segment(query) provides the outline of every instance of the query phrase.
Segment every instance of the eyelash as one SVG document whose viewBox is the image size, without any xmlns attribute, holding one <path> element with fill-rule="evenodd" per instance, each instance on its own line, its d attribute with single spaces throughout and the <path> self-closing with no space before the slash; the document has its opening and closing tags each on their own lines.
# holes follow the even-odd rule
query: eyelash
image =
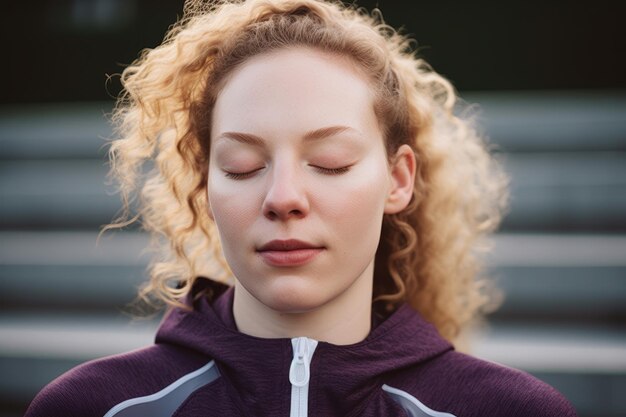
<svg viewBox="0 0 626 417">
<path fill-rule="evenodd" d="M 347 172 L 352 166 L 348 166 L 336 168 L 326 168 L 318 166 L 312 166 L 313 168 L 322 173 L 328 175 L 339 175 Z M 238 173 L 226 172 L 224 173 L 226 177 L 231 179 L 238 180 L 246 179 L 250 177 L 260 169 L 248 172 Z"/>
<path fill-rule="evenodd" d="M 352 166 L 348 166 L 336 168 L 327 168 L 316 166 L 314 166 L 314 168 L 322 173 L 329 175 L 337 175 L 342 174 L 348 171 L 351 167 Z"/>
<path fill-rule="evenodd" d="M 225 172 L 225 176 L 228 178 L 236 180 L 245 179 L 253 175 L 257 170 L 241 173 L 237 173 Z"/>
</svg>

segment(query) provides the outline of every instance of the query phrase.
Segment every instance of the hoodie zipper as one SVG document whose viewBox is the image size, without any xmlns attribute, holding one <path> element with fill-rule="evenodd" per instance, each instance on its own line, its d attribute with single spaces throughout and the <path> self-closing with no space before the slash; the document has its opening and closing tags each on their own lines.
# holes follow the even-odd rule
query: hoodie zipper
<svg viewBox="0 0 626 417">
<path fill-rule="evenodd" d="M 308 394 L 310 375 L 310 363 L 314 352 L 318 343 L 316 340 L 305 337 L 292 338 L 293 357 L 289 372 L 289 379 L 292 386 L 290 417 L 303 417 L 308 415 Z"/>
</svg>

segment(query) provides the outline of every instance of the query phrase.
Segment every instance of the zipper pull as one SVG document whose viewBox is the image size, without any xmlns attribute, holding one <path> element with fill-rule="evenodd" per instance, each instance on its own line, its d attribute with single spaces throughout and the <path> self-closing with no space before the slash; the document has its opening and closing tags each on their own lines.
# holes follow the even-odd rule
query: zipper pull
<svg viewBox="0 0 626 417">
<path fill-rule="evenodd" d="M 291 384 L 296 387 L 303 387 L 309 383 L 310 375 L 310 364 L 313 353 L 317 345 L 317 341 L 315 340 L 304 337 L 300 337 L 292 339 L 293 355 L 289 373 L 289 379 Z"/>
</svg>

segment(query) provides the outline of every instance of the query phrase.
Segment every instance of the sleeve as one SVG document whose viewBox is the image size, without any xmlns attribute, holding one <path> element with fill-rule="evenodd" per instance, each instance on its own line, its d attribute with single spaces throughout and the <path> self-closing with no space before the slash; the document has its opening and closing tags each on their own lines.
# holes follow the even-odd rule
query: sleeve
<svg viewBox="0 0 626 417">
<path fill-rule="evenodd" d="M 33 400 L 26 412 L 25 417 L 96 417 L 100 417 L 105 414 L 106 410 L 101 401 L 98 401 L 96 393 L 99 389 L 90 381 L 85 381 L 79 369 L 73 369 L 50 383 L 39 392 Z"/>
<path fill-rule="evenodd" d="M 87 362 L 72 369 L 54 380 L 42 389 L 33 400 L 26 412 L 25 417 L 102 417 L 111 407 L 127 398 L 138 389 L 137 378 L 138 371 L 131 361 L 127 361 L 127 355 L 119 355 Z"/>
<path fill-rule="evenodd" d="M 492 388 L 482 395 L 489 410 L 482 410 L 489 415 L 493 416 L 524 417 L 530 416 L 537 417 L 577 417 L 576 411 L 567 399 L 558 391 L 548 384 L 525 372 L 507 368 L 499 368 L 491 377 L 491 383 L 486 385 Z"/>
<path fill-rule="evenodd" d="M 458 417 L 577 417 L 576 411 L 563 394 L 546 383 L 526 372 L 499 364 L 487 361 L 453 351 L 433 361 L 415 382 L 414 386 L 406 385 L 413 392 L 432 392 L 431 403 L 436 407 L 442 408 Z"/>
</svg>

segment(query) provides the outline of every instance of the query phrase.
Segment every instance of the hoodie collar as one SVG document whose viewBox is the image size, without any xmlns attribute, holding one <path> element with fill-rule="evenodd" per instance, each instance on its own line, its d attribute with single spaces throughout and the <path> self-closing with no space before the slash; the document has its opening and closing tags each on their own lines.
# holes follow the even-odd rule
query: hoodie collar
<svg viewBox="0 0 626 417">
<path fill-rule="evenodd" d="M 205 279 L 198 279 L 186 302 L 193 306 L 193 310 L 175 308 L 168 313 L 157 333 L 156 342 L 179 345 L 206 355 L 216 361 L 223 376 L 229 381 L 232 395 L 252 414 L 281 415 L 288 411 L 290 390 L 289 369 L 293 357 L 291 339 L 287 338 L 266 339 L 247 335 L 238 331 L 232 313 L 233 289 Z M 374 328 L 363 341 L 349 345 L 336 345 L 325 342 L 319 342 L 312 358 L 310 392 L 317 402 L 330 402 L 340 408 L 338 415 L 351 415 L 366 403 L 365 399 L 383 384 L 385 375 L 404 368 L 422 363 L 451 349 L 451 345 L 438 334 L 437 330 L 408 305 L 404 304 Z M 204 296 L 191 303 L 192 296 L 208 288 L 218 295 L 211 305 Z M 282 396 L 285 400 L 267 401 Z"/>
</svg>

